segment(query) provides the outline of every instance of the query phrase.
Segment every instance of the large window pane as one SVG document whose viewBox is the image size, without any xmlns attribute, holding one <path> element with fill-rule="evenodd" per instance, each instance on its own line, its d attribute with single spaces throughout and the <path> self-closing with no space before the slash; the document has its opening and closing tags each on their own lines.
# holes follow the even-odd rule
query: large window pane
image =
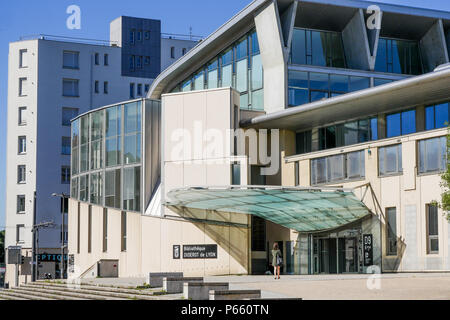
<svg viewBox="0 0 450 320">
<path fill-rule="evenodd" d="M 395 146 L 383 147 L 378 149 L 379 165 L 379 176 L 385 175 L 401 173 L 402 171 L 402 152 L 401 145 L 393 145 Z"/>
<path fill-rule="evenodd" d="M 401 117 L 400 113 L 396 113 L 396 114 L 387 115 L 386 118 L 386 133 L 388 138 L 401 135 Z"/>
<path fill-rule="evenodd" d="M 105 206 L 110 207 L 116 208 L 120 208 L 121 201 L 120 197 L 121 187 L 121 180 L 120 169 L 110 171 L 106 171 L 105 176 Z"/>
<path fill-rule="evenodd" d="M 306 41 L 305 30 L 301 29 L 298 29 L 294 28 L 292 37 L 291 54 L 291 63 L 296 64 L 306 64 Z"/>
<path fill-rule="evenodd" d="M 229 64 L 229 65 L 222 67 L 222 87 L 232 87 L 232 64 Z"/>
<path fill-rule="evenodd" d="M 327 177 L 328 181 L 334 181 L 341 180 L 345 178 L 345 159 L 344 155 L 337 155 L 333 156 L 327 157 Z"/>
<path fill-rule="evenodd" d="M 365 177 L 365 160 L 364 151 L 361 151 L 357 152 L 347 153 L 347 178 L 351 179 L 352 178 L 356 178 Z"/>
<path fill-rule="evenodd" d="M 102 172 L 97 172 L 99 173 L 94 173 L 90 175 L 90 203 L 102 205 L 103 187 L 103 176 Z"/>
<path fill-rule="evenodd" d="M 402 118 L 402 134 L 404 135 L 416 132 L 416 127 L 415 110 L 410 110 L 408 111 L 402 112 L 401 116 Z"/>
<path fill-rule="evenodd" d="M 194 75 L 194 89 L 192 90 L 203 90 L 204 88 L 204 73 L 205 72 L 201 71 Z"/>
<path fill-rule="evenodd" d="M 236 90 L 242 93 L 242 92 L 246 92 L 248 90 L 247 86 L 248 82 L 247 74 L 248 76 L 248 62 L 247 58 L 242 60 L 238 61 L 236 67 Z"/>
<path fill-rule="evenodd" d="M 131 168 L 124 168 L 123 173 L 123 209 L 126 210 L 140 211 L 140 167 L 133 167 Z"/>
<path fill-rule="evenodd" d="M 387 221 L 387 255 L 397 255 L 397 239 L 396 222 L 397 218 L 396 217 L 396 208 L 388 208 L 386 209 Z"/>
<path fill-rule="evenodd" d="M 252 57 L 252 77 L 251 81 L 252 89 L 253 90 L 261 89 L 263 86 L 263 70 L 262 66 L 261 55 L 256 55 Z"/>
<path fill-rule="evenodd" d="M 447 168 L 447 158 L 446 137 L 438 137 L 419 141 L 419 173 L 423 173 L 441 171 L 445 171 Z"/>
</svg>

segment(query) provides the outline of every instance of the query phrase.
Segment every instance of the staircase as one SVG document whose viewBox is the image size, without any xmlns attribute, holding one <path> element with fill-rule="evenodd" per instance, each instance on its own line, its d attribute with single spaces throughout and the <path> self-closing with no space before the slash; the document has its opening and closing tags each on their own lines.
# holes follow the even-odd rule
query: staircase
<svg viewBox="0 0 450 320">
<path fill-rule="evenodd" d="M 155 300 L 180 299 L 182 295 L 176 294 L 167 294 L 161 292 L 161 288 L 155 288 L 151 289 L 145 288 L 141 289 L 121 287 L 93 285 L 87 284 L 67 284 L 61 281 L 44 280 L 21 285 L 17 287 L 5 290 L 0 290 L 0 300 Z"/>
</svg>

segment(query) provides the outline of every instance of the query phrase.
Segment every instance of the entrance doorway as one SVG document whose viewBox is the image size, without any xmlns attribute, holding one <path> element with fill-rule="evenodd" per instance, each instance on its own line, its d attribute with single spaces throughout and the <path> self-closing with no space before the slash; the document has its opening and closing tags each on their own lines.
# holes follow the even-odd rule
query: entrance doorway
<svg viewBox="0 0 450 320">
<path fill-rule="evenodd" d="M 313 270 L 314 274 L 318 274 L 323 273 L 327 274 L 348 273 L 358 273 L 358 242 L 356 237 L 345 238 L 343 237 L 329 237 L 327 238 L 313 237 Z"/>
</svg>

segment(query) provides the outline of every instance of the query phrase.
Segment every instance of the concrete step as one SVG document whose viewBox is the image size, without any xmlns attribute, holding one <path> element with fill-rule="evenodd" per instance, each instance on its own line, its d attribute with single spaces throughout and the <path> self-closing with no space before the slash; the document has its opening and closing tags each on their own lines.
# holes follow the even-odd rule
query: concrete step
<svg viewBox="0 0 450 320">
<path fill-rule="evenodd" d="M 145 299 L 145 297 L 153 297 L 153 293 L 159 291 L 156 289 L 130 289 L 114 287 L 105 286 L 101 286 L 82 284 L 78 285 L 70 284 L 65 284 L 49 282 L 42 282 L 38 281 L 38 282 L 29 283 L 28 285 L 37 286 L 41 286 L 57 288 L 72 289 L 91 290 L 99 292 L 115 293 L 122 294 L 130 295 L 134 295 L 138 296 L 137 298 L 141 299 Z M 144 296 L 144 298 L 141 297 Z"/>
<path fill-rule="evenodd" d="M 23 293 L 39 297 L 42 297 L 54 300 L 90 300 L 87 298 L 70 295 L 62 294 L 60 292 L 56 292 L 52 290 L 44 290 L 37 288 L 29 288 L 22 286 L 13 289 L 22 293 Z"/>
<path fill-rule="evenodd" d="M 3 293 L 1 294 L 6 295 L 9 297 L 12 297 L 13 300 L 56 300 L 54 299 L 53 299 L 45 297 L 37 296 L 32 293 L 27 293 L 15 290 L 17 289 L 16 288 L 7 290 Z"/>
<path fill-rule="evenodd" d="M 111 296 L 101 293 L 90 291 L 80 291 L 75 289 L 67 288 L 56 288 L 52 287 L 23 285 L 20 288 L 25 291 L 35 293 L 47 294 L 56 296 L 58 300 L 124 300 L 124 298 L 117 297 Z"/>
<path fill-rule="evenodd" d="M 1 293 L 0 296 L 0 300 L 28 300 L 28 299 L 16 297 L 17 296 L 11 296 L 7 294 L 9 293 Z"/>
</svg>

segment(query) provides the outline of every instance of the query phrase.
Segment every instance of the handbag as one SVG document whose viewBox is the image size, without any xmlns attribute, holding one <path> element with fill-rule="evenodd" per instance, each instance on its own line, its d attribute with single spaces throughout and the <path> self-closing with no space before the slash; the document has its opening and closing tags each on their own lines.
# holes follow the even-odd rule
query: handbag
<svg viewBox="0 0 450 320">
<path fill-rule="evenodd" d="M 277 254 L 277 256 L 276 260 L 277 266 L 282 266 L 283 264 L 283 260 L 280 254 Z"/>
</svg>

